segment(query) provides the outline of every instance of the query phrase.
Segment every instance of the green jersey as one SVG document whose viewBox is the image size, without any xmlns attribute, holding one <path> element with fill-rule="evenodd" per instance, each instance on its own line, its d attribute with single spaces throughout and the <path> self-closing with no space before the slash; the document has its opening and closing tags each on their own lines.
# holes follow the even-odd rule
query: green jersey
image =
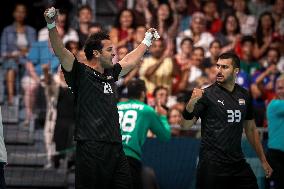
<svg viewBox="0 0 284 189">
<path fill-rule="evenodd" d="M 170 139 L 171 132 L 170 131 L 170 127 L 166 116 L 158 115 L 153 108 L 140 101 L 136 100 L 128 100 L 130 101 L 122 102 L 118 103 L 119 122 L 121 130 L 123 147 L 126 156 L 129 156 L 141 160 L 141 148 L 143 145 L 147 136 L 147 133 L 149 129 L 161 140 L 166 140 Z"/>
</svg>

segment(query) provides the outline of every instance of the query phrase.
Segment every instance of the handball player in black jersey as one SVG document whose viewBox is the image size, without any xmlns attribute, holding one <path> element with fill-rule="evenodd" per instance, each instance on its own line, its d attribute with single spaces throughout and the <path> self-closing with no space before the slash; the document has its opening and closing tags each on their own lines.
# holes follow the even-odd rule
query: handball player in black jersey
<svg viewBox="0 0 284 189">
<path fill-rule="evenodd" d="M 147 31 L 144 39 L 138 47 L 127 55 L 119 62 L 115 64 L 111 63 L 114 56 L 114 49 L 112 44 L 108 35 L 102 32 L 97 33 L 90 36 L 85 43 L 84 50 L 87 61 L 83 64 L 78 61 L 71 52 L 64 48 L 61 38 L 59 36 L 55 23 L 57 11 L 53 7 L 48 9 L 43 13 L 49 30 L 50 42 L 55 54 L 59 58 L 66 82 L 73 93 L 75 98 L 75 126 L 76 154 L 75 185 L 76 189 L 113 189 L 132 188 L 130 172 L 127 160 L 123 151 L 119 123 L 115 86 L 115 81 L 121 76 L 126 74 L 135 67 L 151 44 L 153 40 L 159 38 L 157 31 L 152 28 Z"/>
<path fill-rule="evenodd" d="M 190 127 L 195 123 L 198 118 L 201 118 L 201 139 L 196 185 L 196 189 L 257 189 L 258 187 L 256 178 L 250 166 L 245 160 L 241 145 L 242 134 L 244 130 L 248 140 L 256 152 L 260 160 L 267 178 L 271 176 L 272 170 L 265 157 L 253 116 L 253 109 L 251 99 L 248 91 L 235 83 L 236 78 L 240 68 L 240 60 L 234 53 L 224 53 L 219 56 L 216 66 L 218 73 L 216 77 L 216 82 L 203 90 L 195 88 L 189 101 L 183 113 L 183 127 Z"/>
</svg>

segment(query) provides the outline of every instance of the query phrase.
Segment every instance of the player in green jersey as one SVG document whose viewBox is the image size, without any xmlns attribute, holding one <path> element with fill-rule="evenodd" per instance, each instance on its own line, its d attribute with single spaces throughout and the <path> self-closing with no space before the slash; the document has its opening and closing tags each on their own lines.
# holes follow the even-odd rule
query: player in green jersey
<svg viewBox="0 0 284 189">
<path fill-rule="evenodd" d="M 155 108 L 155 110 L 150 106 L 144 103 L 146 95 L 146 89 L 144 80 L 136 80 L 130 81 L 127 87 L 128 91 L 128 96 L 129 100 L 125 102 L 118 103 L 119 122 L 121 130 L 123 147 L 126 156 L 128 160 L 131 172 L 133 184 L 134 188 L 143 189 L 141 175 L 142 170 L 141 157 L 141 148 L 145 141 L 149 129 L 160 139 L 165 141 L 170 139 L 171 132 L 170 131 L 170 127 L 166 116 L 167 112 L 159 103 Z"/>
</svg>

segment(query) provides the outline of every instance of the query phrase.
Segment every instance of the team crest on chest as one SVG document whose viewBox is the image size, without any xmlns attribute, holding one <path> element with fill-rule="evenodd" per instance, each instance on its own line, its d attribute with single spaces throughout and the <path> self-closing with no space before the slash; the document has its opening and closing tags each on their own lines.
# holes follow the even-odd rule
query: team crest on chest
<svg viewBox="0 0 284 189">
<path fill-rule="evenodd" d="M 239 105 L 245 105 L 245 99 L 239 99 Z"/>
</svg>

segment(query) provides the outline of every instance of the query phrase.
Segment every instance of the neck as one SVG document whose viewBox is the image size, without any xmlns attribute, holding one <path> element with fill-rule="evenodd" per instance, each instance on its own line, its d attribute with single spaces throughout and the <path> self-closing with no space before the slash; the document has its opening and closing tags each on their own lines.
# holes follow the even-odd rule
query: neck
<svg viewBox="0 0 284 189">
<path fill-rule="evenodd" d="M 88 66 L 102 74 L 104 73 L 104 68 L 100 65 L 102 64 L 99 64 L 97 60 L 93 59 L 91 60 L 86 63 Z"/>
<path fill-rule="evenodd" d="M 219 85 L 231 92 L 233 91 L 235 84 L 235 82 L 228 82 L 226 83 L 219 83 Z"/>
</svg>

